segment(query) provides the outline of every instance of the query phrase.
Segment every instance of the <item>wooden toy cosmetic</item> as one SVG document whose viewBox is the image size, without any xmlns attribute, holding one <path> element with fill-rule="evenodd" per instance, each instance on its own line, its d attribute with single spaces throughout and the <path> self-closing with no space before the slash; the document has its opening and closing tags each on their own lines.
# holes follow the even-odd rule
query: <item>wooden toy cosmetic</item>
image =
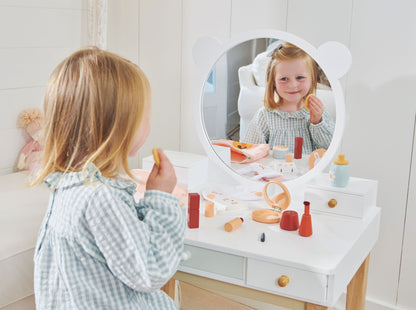
<svg viewBox="0 0 416 310">
<path fill-rule="evenodd" d="M 291 199 L 290 193 L 285 185 L 278 181 L 271 181 L 266 183 L 263 189 L 263 195 L 267 203 L 272 209 L 257 209 L 252 212 L 252 219 L 258 222 L 271 224 L 272 223 L 279 223 L 281 219 L 283 210 L 287 209 L 290 203 Z M 267 190 L 268 186 L 273 183 L 278 185 L 282 188 L 284 192 L 277 195 L 271 199 L 268 197 Z"/>
<path fill-rule="evenodd" d="M 322 148 L 316 150 L 311 153 L 308 159 L 309 170 L 313 169 L 316 164 L 321 160 L 324 155 L 326 151 L 327 150 Z"/>
<path fill-rule="evenodd" d="M 154 160 L 154 161 L 157 167 L 159 167 L 160 163 L 160 159 L 158 153 L 158 149 L 159 148 L 155 147 L 152 149 L 152 153 Z"/>
<path fill-rule="evenodd" d="M 205 217 L 213 217 L 215 214 L 215 209 L 214 202 L 210 201 L 206 201 L 208 202 L 205 202 Z"/>
<path fill-rule="evenodd" d="M 237 217 L 232 220 L 226 223 L 225 222 L 224 228 L 227 232 L 231 232 L 235 230 L 241 226 L 244 221 L 244 219 L 240 217 Z"/>
<path fill-rule="evenodd" d="M 288 147 L 286 146 L 281 145 L 277 145 L 273 147 L 273 158 L 280 160 L 284 160 L 286 157 L 287 152 L 288 154 Z"/>
<path fill-rule="evenodd" d="M 199 228 L 199 217 L 200 199 L 200 195 L 197 193 L 189 193 L 188 196 L 188 227 L 191 228 Z"/>
<path fill-rule="evenodd" d="M 303 139 L 302 137 L 295 137 L 294 154 L 294 158 L 297 159 L 301 159 L 302 157 Z"/>
<path fill-rule="evenodd" d="M 343 154 L 338 154 L 338 158 L 334 160 L 330 167 L 330 171 L 329 173 L 331 185 L 335 187 L 345 187 L 348 185 L 350 174 L 350 170 L 349 161 L 345 159 L 345 155 Z"/>
<path fill-rule="evenodd" d="M 309 100 L 313 95 L 314 94 L 309 94 L 306 98 L 304 104 L 304 108 L 308 110 L 310 110 L 309 105 Z"/>
<path fill-rule="evenodd" d="M 302 217 L 301 223 L 299 227 L 299 235 L 304 236 L 302 237 L 307 237 L 311 236 L 313 232 L 312 229 L 312 224 L 310 212 L 310 204 L 308 201 L 304 201 L 304 213 Z"/>
<path fill-rule="evenodd" d="M 280 223 L 280 228 L 284 230 L 290 231 L 294 231 L 298 229 L 299 228 L 299 224 L 298 213 L 295 211 L 291 210 L 287 210 L 283 212 L 282 217 Z"/>
</svg>

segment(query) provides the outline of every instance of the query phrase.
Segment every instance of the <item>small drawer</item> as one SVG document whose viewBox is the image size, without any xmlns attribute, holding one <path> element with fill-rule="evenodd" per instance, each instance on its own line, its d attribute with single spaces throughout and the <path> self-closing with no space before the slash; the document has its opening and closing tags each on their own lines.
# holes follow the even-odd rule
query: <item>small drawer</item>
<svg viewBox="0 0 416 310">
<path fill-rule="evenodd" d="M 359 218 L 363 218 L 370 209 L 376 205 L 377 185 L 377 181 L 354 178 L 351 178 L 347 187 L 343 188 L 337 188 L 329 185 L 329 180 L 309 184 L 305 190 L 304 199 L 310 202 L 311 210 Z"/>
<path fill-rule="evenodd" d="M 193 269 L 211 273 L 215 274 L 240 280 L 244 280 L 245 258 L 240 256 L 225 253 L 185 244 L 185 251 L 189 252 L 190 258 L 187 260 L 181 262 L 180 266 L 188 267 Z"/>
<path fill-rule="evenodd" d="M 316 189 L 309 189 L 305 191 L 305 200 L 310 202 L 311 209 L 313 210 L 347 216 L 356 217 L 360 218 L 364 217 L 365 213 L 370 206 L 364 204 L 364 200 L 362 196 L 354 195 L 343 193 L 324 190 Z"/>
<path fill-rule="evenodd" d="M 319 274 L 307 271 L 253 259 L 247 259 L 247 285 L 268 291 L 274 292 L 287 297 L 298 298 L 319 302 L 323 302 L 326 300 L 327 280 L 327 276 L 323 274 Z"/>
</svg>

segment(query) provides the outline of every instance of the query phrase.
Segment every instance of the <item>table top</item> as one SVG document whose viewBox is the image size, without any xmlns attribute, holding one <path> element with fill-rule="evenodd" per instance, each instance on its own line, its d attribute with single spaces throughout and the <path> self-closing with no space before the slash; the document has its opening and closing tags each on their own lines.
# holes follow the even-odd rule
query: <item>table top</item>
<svg viewBox="0 0 416 310">
<path fill-rule="evenodd" d="M 301 237 L 297 231 L 286 231 L 281 229 L 279 224 L 265 224 L 256 222 L 251 219 L 251 209 L 236 211 L 228 211 L 218 214 L 211 218 L 205 217 L 202 213 L 200 216 L 199 229 L 187 229 L 185 239 L 186 244 L 197 246 L 226 253 L 277 263 L 313 272 L 328 274 L 333 274 L 338 266 L 360 240 L 364 238 L 375 239 L 363 244 L 373 244 L 378 236 L 369 236 L 366 232 L 369 226 L 374 227 L 373 231 L 378 232 L 378 227 L 380 212 L 379 207 L 372 207 L 364 219 L 356 219 L 348 217 L 330 215 L 311 211 L 312 219 L 313 235 L 309 237 Z M 244 223 L 237 229 L 231 232 L 226 232 L 223 224 L 236 217 L 244 217 Z M 303 212 L 303 204 L 298 200 L 293 200 L 289 208 L 298 212 L 300 222 Z M 265 233 L 265 242 L 260 241 L 261 233 Z M 258 202 L 258 208 L 266 207 L 265 203 Z"/>
</svg>

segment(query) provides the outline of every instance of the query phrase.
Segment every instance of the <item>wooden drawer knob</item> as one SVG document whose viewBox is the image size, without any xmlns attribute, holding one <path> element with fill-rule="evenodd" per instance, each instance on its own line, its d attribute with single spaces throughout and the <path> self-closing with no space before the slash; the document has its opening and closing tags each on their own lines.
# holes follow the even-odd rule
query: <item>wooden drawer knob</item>
<svg viewBox="0 0 416 310">
<path fill-rule="evenodd" d="M 335 199 L 331 199 L 330 201 L 329 199 L 328 205 L 330 208 L 334 208 L 337 204 L 337 200 Z"/>
<path fill-rule="evenodd" d="M 289 277 L 285 275 L 282 275 L 278 280 L 277 282 L 280 287 L 285 287 L 289 282 Z"/>
</svg>

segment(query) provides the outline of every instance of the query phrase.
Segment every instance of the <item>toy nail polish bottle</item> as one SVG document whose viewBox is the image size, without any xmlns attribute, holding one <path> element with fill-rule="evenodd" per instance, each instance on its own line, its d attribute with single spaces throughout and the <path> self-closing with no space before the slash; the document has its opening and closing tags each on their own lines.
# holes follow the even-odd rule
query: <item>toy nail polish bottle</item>
<svg viewBox="0 0 416 310">
<path fill-rule="evenodd" d="M 332 162 L 330 169 L 329 174 L 329 176 L 331 181 L 331 185 L 337 187 L 346 187 L 348 183 L 350 175 L 350 169 L 349 162 L 345 159 L 345 155 L 343 154 L 338 154 L 338 158 Z"/>
</svg>

